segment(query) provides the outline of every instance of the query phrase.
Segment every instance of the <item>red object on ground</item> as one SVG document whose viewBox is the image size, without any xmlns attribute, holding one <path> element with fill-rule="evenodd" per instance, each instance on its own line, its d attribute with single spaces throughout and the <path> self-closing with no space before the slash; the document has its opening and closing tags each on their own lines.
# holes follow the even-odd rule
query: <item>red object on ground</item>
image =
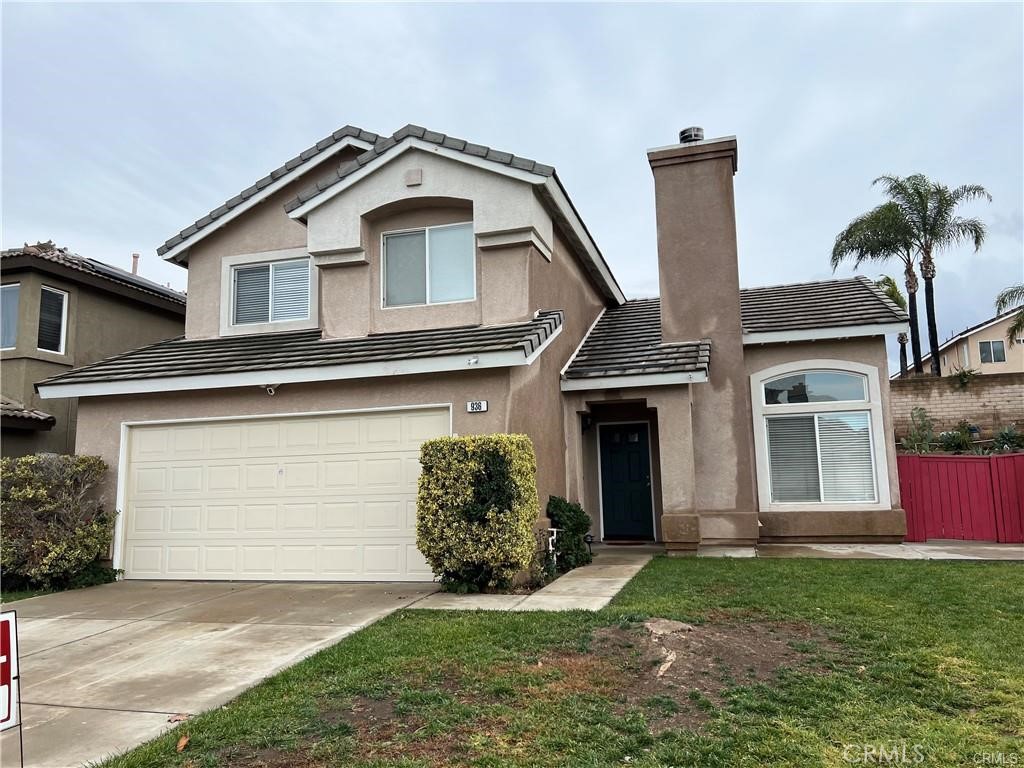
<svg viewBox="0 0 1024 768">
<path fill-rule="evenodd" d="M 899 455 L 897 459 L 901 500 L 907 516 L 907 541 L 925 541 L 931 539 L 990 541 L 1002 543 L 1024 543 L 1024 453 L 995 456 L 915 455 Z"/>
</svg>

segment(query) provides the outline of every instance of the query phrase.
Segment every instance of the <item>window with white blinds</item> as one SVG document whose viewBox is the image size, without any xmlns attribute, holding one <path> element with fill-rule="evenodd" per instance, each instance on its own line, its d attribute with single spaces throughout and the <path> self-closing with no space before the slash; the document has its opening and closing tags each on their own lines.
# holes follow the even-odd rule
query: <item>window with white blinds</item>
<svg viewBox="0 0 1024 768">
<path fill-rule="evenodd" d="M 773 502 L 831 502 L 835 503 L 872 502 L 877 499 L 869 412 L 863 411 L 849 412 L 829 411 L 824 413 L 766 417 L 769 468 L 771 481 L 771 498 Z"/>
<path fill-rule="evenodd" d="M 310 308 L 310 259 L 299 259 L 235 267 L 233 271 L 234 279 L 232 324 L 238 325 L 305 320 L 309 318 Z"/>
</svg>

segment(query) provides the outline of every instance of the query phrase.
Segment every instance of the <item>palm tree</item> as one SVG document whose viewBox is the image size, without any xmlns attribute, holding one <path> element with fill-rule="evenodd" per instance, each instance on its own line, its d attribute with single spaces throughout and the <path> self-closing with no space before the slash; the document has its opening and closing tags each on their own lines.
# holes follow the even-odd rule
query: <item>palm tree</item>
<svg viewBox="0 0 1024 768">
<path fill-rule="evenodd" d="M 996 311 L 1000 314 L 1014 307 L 1018 308 L 1007 331 L 1007 340 L 1011 348 L 1015 343 L 1017 338 L 1024 337 L 1024 283 L 1008 287 L 997 296 L 996 303 Z"/>
<path fill-rule="evenodd" d="M 987 232 L 985 224 L 979 219 L 956 216 L 956 209 L 960 204 L 979 199 L 992 200 L 991 196 L 981 185 L 965 185 L 952 189 L 930 180 L 922 174 L 914 174 L 905 178 L 889 175 L 879 177 L 873 182 L 882 186 L 891 203 L 898 207 L 908 226 L 913 248 L 920 260 L 921 275 L 925 284 L 926 316 L 932 375 L 940 376 L 939 344 L 934 302 L 935 255 L 941 250 L 967 242 L 973 243 L 975 252 L 981 248 Z"/>
<path fill-rule="evenodd" d="M 896 281 L 890 275 L 880 275 L 879 279 L 875 281 L 875 285 L 884 292 L 889 299 L 903 310 L 907 310 L 907 302 Z M 907 351 L 908 334 L 900 332 L 897 337 L 899 345 L 900 377 L 904 379 L 907 375 L 908 363 Z"/>
<path fill-rule="evenodd" d="M 883 204 L 853 220 L 836 238 L 831 257 L 831 265 L 834 272 L 845 260 L 853 260 L 855 270 L 865 261 L 884 262 L 894 258 L 900 261 L 904 268 L 904 282 L 907 293 L 907 305 L 910 323 L 910 339 L 914 371 L 919 374 L 923 372 L 917 306 L 918 277 L 915 268 L 917 256 L 914 246 L 911 229 L 900 207 L 894 202 Z"/>
</svg>

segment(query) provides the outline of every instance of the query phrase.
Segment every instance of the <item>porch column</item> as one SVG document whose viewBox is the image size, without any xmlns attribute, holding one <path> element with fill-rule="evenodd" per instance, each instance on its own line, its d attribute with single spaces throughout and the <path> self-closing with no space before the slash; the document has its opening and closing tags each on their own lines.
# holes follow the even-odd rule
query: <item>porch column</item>
<svg viewBox="0 0 1024 768">
<path fill-rule="evenodd" d="M 696 508 L 696 484 L 691 409 L 691 391 L 689 386 L 657 388 L 647 395 L 648 406 L 657 409 L 662 501 L 662 537 L 668 553 L 683 554 L 696 551 L 700 542 L 700 523 Z"/>
</svg>

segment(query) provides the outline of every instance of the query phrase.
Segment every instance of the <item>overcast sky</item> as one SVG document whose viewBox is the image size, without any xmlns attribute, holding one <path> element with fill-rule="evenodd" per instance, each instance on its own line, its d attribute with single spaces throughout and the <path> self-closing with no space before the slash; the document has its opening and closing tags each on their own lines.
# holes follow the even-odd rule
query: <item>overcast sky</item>
<svg viewBox="0 0 1024 768">
<path fill-rule="evenodd" d="M 644 150 L 675 142 L 679 128 L 701 124 L 709 137 L 736 134 L 740 146 L 736 183 L 741 283 L 751 286 L 830 277 L 828 259 L 834 235 L 854 216 L 881 202 L 870 180 L 881 174 L 924 173 L 947 184 L 981 183 L 995 200 L 968 210 L 989 222 L 990 237 L 979 255 L 965 249 L 940 255 L 937 289 L 941 338 L 990 315 L 999 288 L 1024 279 L 1024 203 L 1022 199 L 1024 58 L 1022 4 L 704 5 L 119 5 L 3 4 L 3 246 L 49 238 L 76 251 L 126 268 L 132 251 L 141 251 L 143 274 L 184 289 L 185 272 L 158 259 L 155 246 L 292 156 L 345 123 L 388 134 L 410 122 L 554 165 L 628 296 L 657 293 L 653 190 Z"/>
</svg>

